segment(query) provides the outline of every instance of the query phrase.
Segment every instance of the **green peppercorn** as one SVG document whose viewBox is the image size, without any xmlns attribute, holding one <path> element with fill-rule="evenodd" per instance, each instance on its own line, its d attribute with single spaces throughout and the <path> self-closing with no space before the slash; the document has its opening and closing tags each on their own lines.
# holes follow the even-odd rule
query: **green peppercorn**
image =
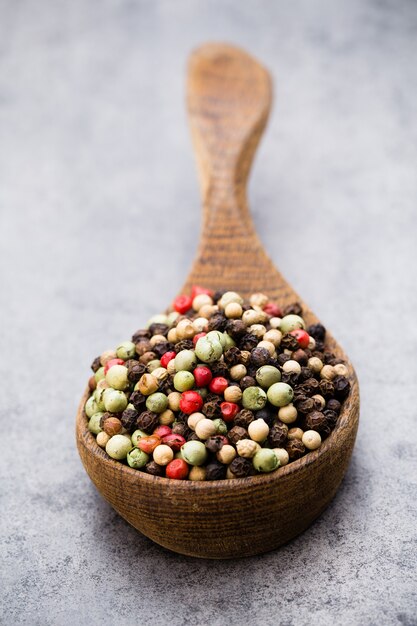
<svg viewBox="0 0 417 626">
<path fill-rule="evenodd" d="M 200 466 L 206 461 L 207 457 L 207 450 L 203 442 L 194 440 L 188 441 L 181 447 L 181 456 L 185 461 L 191 465 L 196 466 Z"/>
<path fill-rule="evenodd" d="M 285 383 L 277 382 L 270 387 L 267 392 L 267 398 L 271 404 L 277 407 L 282 407 L 290 404 L 294 396 L 294 392 L 291 386 Z"/>
<path fill-rule="evenodd" d="M 220 341 L 213 336 L 209 337 L 207 335 L 198 339 L 195 348 L 195 352 L 198 358 L 203 362 L 210 363 L 220 359 L 223 353 L 223 349 Z"/>
<path fill-rule="evenodd" d="M 216 429 L 216 434 L 222 435 L 226 435 L 228 431 L 227 424 L 221 418 L 217 418 L 213 420 L 213 423 Z"/>
<path fill-rule="evenodd" d="M 187 349 L 179 352 L 174 359 L 174 363 L 176 372 L 185 371 L 192 371 L 196 367 L 197 363 L 197 358 L 195 352 L 192 350 L 187 350 Z"/>
<path fill-rule="evenodd" d="M 219 341 L 221 344 L 223 349 L 225 348 L 226 342 L 227 341 L 224 333 L 217 330 L 213 330 L 213 331 L 208 332 L 205 337 L 206 339 Z"/>
<path fill-rule="evenodd" d="M 137 446 L 139 441 L 142 437 L 145 437 L 150 436 L 145 431 L 139 429 L 135 430 L 131 436 L 132 445 Z"/>
<path fill-rule="evenodd" d="M 243 392 L 242 399 L 242 403 L 244 408 L 252 410 L 259 410 L 264 408 L 266 404 L 267 400 L 267 396 L 265 392 L 262 388 L 256 386 L 252 386 L 246 388 Z"/>
<path fill-rule="evenodd" d="M 290 314 L 285 316 L 281 319 L 279 330 L 283 333 L 288 333 L 293 330 L 300 329 L 305 329 L 305 323 L 303 319 L 299 316 L 294 314 Z"/>
<path fill-rule="evenodd" d="M 148 410 L 158 414 L 164 412 L 168 407 L 168 399 L 166 395 L 160 392 L 156 392 L 148 396 L 146 402 L 146 406 Z"/>
<path fill-rule="evenodd" d="M 87 401 L 84 408 L 86 414 L 88 418 L 91 418 L 95 413 L 99 412 L 99 407 L 98 409 L 96 398 L 95 400 L 94 396 L 90 396 Z"/>
<path fill-rule="evenodd" d="M 128 403 L 127 398 L 124 392 L 119 390 L 109 388 L 104 390 L 103 397 L 104 404 L 105 410 L 110 412 L 117 413 L 124 411 Z"/>
<path fill-rule="evenodd" d="M 133 342 L 129 341 L 125 341 L 118 346 L 116 350 L 116 354 L 118 358 L 125 360 L 127 360 L 131 358 L 136 354 L 136 350 L 135 345 Z"/>
<path fill-rule="evenodd" d="M 125 459 L 127 455 L 132 448 L 132 444 L 129 436 L 117 434 L 110 438 L 106 445 L 106 451 L 108 455 L 112 458 L 117 460 L 121 460 Z"/>
<path fill-rule="evenodd" d="M 177 391 L 181 392 L 189 390 L 193 388 L 195 381 L 194 375 L 190 372 L 186 371 L 180 371 L 175 374 L 173 381 L 174 387 Z"/>
<path fill-rule="evenodd" d="M 161 363 L 159 359 L 154 359 L 150 361 L 149 361 L 147 365 L 147 369 L 149 373 L 151 373 L 155 370 L 161 367 Z"/>
<path fill-rule="evenodd" d="M 100 387 L 95 389 L 93 393 L 93 397 L 95 400 L 97 404 L 98 411 L 104 411 L 105 409 L 103 396 L 104 394 L 105 388 Z"/>
<path fill-rule="evenodd" d="M 127 455 L 127 462 L 129 466 L 135 469 L 139 469 L 145 466 L 150 460 L 150 456 L 142 450 L 137 448 L 133 448 Z"/>
<path fill-rule="evenodd" d="M 279 467 L 279 461 L 275 453 L 272 449 L 266 448 L 261 448 L 254 456 L 252 460 L 254 468 L 259 472 L 266 473 L 273 471 Z"/>
<path fill-rule="evenodd" d="M 281 373 L 279 369 L 273 366 L 269 365 L 264 365 L 259 368 L 256 373 L 256 379 L 259 385 L 264 388 L 269 388 L 273 384 L 281 381 Z"/>
<path fill-rule="evenodd" d="M 103 412 L 96 412 L 98 413 L 93 414 L 89 420 L 88 425 L 88 427 L 89 431 L 96 435 L 100 432 L 102 432 L 102 430 L 100 426 L 100 422 L 102 415 L 103 417 Z"/>
<path fill-rule="evenodd" d="M 97 383 L 98 382 L 105 378 L 104 367 L 102 366 L 94 373 L 94 377 Z"/>
<path fill-rule="evenodd" d="M 224 332 L 223 335 L 223 342 L 221 342 L 225 352 L 232 347 L 233 347 L 237 344 L 236 343 L 228 333 Z"/>
<path fill-rule="evenodd" d="M 179 315 L 180 314 L 176 311 L 172 311 L 166 318 L 166 324 L 170 327 L 172 327 L 173 323 L 175 322 Z"/>
<path fill-rule="evenodd" d="M 105 377 L 106 382 L 114 389 L 123 390 L 129 385 L 128 376 L 128 369 L 123 365 L 117 364 L 109 368 Z"/>
<path fill-rule="evenodd" d="M 164 314 L 156 314 L 149 319 L 146 325 L 146 328 L 148 328 L 153 324 L 161 324 L 170 325 L 168 320 L 168 316 Z"/>
</svg>

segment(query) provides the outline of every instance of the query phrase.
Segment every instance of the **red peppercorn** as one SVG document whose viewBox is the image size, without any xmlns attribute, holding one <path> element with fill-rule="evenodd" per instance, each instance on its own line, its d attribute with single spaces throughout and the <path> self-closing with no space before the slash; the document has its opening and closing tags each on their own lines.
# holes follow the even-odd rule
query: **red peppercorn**
<svg viewBox="0 0 417 626">
<path fill-rule="evenodd" d="M 192 304 L 192 299 L 190 296 L 186 295 L 181 295 L 176 297 L 173 303 L 173 306 L 174 310 L 181 314 L 185 313 L 191 308 Z"/>
<path fill-rule="evenodd" d="M 186 444 L 186 439 L 182 436 L 178 434 L 172 433 L 163 437 L 162 436 L 161 443 L 168 445 L 174 452 L 175 452 L 179 451 L 181 447 L 185 442 Z"/>
<path fill-rule="evenodd" d="M 197 334 L 193 337 L 193 341 L 194 347 L 199 339 L 207 334 L 206 332 L 202 332 Z"/>
<path fill-rule="evenodd" d="M 162 367 L 167 368 L 168 363 L 177 356 L 175 351 L 167 351 L 169 352 L 165 352 L 160 359 L 161 365 Z"/>
<path fill-rule="evenodd" d="M 142 437 L 138 442 L 136 446 L 148 454 L 151 454 L 156 447 L 162 442 L 159 436 L 151 435 L 146 437 Z"/>
<path fill-rule="evenodd" d="M 309 334 L 304 330 L 302 329 L 296 329 L 292 331 L 291 330 L 289 334 L 293 335 L 297 340 L 300 347 L 304 349 L 308 347 L 310 338 Z"/>
<path fill-rule="evenodd" d="M 223 377 L 216 377 L 214 378 L 213 378 L 209 386 L 210 392 L 218 394 L 222 394 L 228 386 L 228 381 Z"/>
<path fill-rule="evenodd" d="M 186 391 L 182 393 L 179 404 L 181 411 L 189 415 L 195 412 L 200 411 L 203 405 L 203 400 L 199 393 L 195 391 Z"/>
<path fill-rule="evenodd" d="M 239 411 L 239 407 L 238 404 L 231 402 L 223 402 L 219 405 L 222 413 L 223 419 L 226 422 L 232 422 Z"/>
<path fill-rule="evenodd" d="M 194 299 L 197 295 L 206 294 L 210 296 L 212 296 L 212 291 L 203 287 L 197 285 L 193 285 L 191 291 L 191 298 Z"/>
<path fill-rule="evenodd" d="M 212 380 L 212 372 L 208 367 L 204 366 L 196 367 L 193 373 L 197 387 L 205 387 L 209 385 Z"/>
<path fill-rule="evenodd" d="M 282 317 L 282 310 L 279 306 L 272 302 L 268 302 L 263 308 L 264 312 L 273 317 Z"/>
<path fill-rule="evenodd" d="M 161 438 L 161 439 L 166 436 L 172 434 L 172 430 L 168 425 L 164 425 L 160 424 L 162 425 L 157 426 L 153 432 L 152 434 Z"/>
<path fill-rule="evenodd" d="M 119 358 L 113 358 L 115 359 L 111 359 L 105 364 L 104 369 L 104 373 L 106 374 L 111 367 L 115 365 L 124 365 L 125 363 L 125 361 Z"/>
<path fill-rule="evenodd" d="M 166 469 L 166 477 L 174 479 L 183 480 L 187 478 L 189 471 L 189 467 L 187 463 L 182 459 L 175 459 L 167 464 Z"/>
</svg>

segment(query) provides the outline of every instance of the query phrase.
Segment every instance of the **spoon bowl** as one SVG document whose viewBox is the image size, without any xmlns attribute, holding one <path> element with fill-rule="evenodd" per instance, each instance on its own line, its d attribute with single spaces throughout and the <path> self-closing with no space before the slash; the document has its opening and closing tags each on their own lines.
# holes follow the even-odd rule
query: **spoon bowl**
<svg viewBox="0 0 417 626">
<path fill-rule="evenodd" d="M 336 357 L 343 359 L 348 366 L 351 391 L 343 405 L 336 427 L 318 449 L 269 474 L 238 479 L 203 482 L 172 480 L 140 472 L 110 458 L 97 444 L 94 437 L 88 430 L 84 407 L 90 392 L 87 388 L 79 405 L 76 421 L 77 446 L 86 471 L 104 498 L 133 526 L 155 542 L 173 551 L 192 556 L 218 559 L 255 555 L 275 549 L 304 531 L 326 508 L 334 496 L 348 467 L 357 432 L 359 416 L 359 390 L 355 372 L 347 356 L 328 332 L 325 342 Z M 264 67 L 241 49 L 222 44 L 206 44 L 195 51 L 190 58 L 187 97 L 191 129 L 196 152 L 202 192 L 203 216 L 202 236 L 196 258 L 182 292 L 189 290 L 194 283 L 213 289 L 231 289 L 246 297 L 255 292 L 263 292 L 283 306 L 298 301 L 303 306 L 303 316 L 307 324 L 317 323 L 317 318 L 276 269 L 264 250 L 252 223 L 246 198 L 246 183 L 255 151 L 269 115 L 272 97 L 271 80 Z"/>
</svg>

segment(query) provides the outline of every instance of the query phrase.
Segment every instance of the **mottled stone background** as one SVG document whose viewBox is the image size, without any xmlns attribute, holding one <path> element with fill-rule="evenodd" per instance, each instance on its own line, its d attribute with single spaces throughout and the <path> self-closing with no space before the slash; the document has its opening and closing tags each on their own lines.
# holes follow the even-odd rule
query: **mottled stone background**
<svg viewBox="0 0 417 626">
<path fill-rule="evenodd" d="M 71 624 L 272 625 L 417 625 L 416 531 L 417 527 L 416 345 L 417 189 L 417 2 L 410 0 L 224 1 L 0 0 L 0 232 L 1 528 L 0 563 L 1 623 L 50 626 Z M 361 381 L 362 407 L 359 435 L 350 470 L 333 504 L 305 534 L 281 550 L 260 557 L 231 562 L 198 561 L 166 552 L 134 531 L 102 500 L 83 471 L 74 443 L 74 414 L 94 356 L 123 339 L 171 300 L 189 267 L 196 248 L 200 223 L 199 194 L 184 105 L 184 69 L 189 50 L 209 39 L 230 41 L 248 48 L 269 67 L 274 77 L 276 96 L 274 112 L 251 177 L 250 198 L 256 226 L 269 253 L 285 275 L 339 339 L 355 364 Z"/>
</svg>

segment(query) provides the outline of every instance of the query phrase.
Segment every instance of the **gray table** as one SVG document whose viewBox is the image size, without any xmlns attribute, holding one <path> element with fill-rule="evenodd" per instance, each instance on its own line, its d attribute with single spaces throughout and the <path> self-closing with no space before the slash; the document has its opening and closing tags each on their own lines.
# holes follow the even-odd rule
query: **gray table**
<svg viewBox="0 0 417 626">
<path fill-rule="evenodd" d="M 416 316 L 417 82 L 417 4 L 412 1 L 287 2 L 245 1 L 37 2 L 0 1 L 0 190 L 1 484 L 1 624 L 113 624 L 264 625 L 409 625 L 417 623 L 416 526 Z M 362 415 L 358 440 L 348 474 L 330 509 L 302 536 L 281 550 L 260 557 L 231 562 L 200 561 L 166 552 L 134 531 L 100 498 L 82 468 L 74 444 L 74 414 L 94 355 L 124 339 L 173 297 L 195 255 L 200 221 L 199 194 L 183 102 L 185 61 L 190 48 L 207 39 L 228 40 L 247 47 L 271 68 L 277 89 L 275 109 L 251 179 L 250 199 L 257 228 L 274 261 L 339 339 L 356 366 L 361 381 Z"/>
</svg>

